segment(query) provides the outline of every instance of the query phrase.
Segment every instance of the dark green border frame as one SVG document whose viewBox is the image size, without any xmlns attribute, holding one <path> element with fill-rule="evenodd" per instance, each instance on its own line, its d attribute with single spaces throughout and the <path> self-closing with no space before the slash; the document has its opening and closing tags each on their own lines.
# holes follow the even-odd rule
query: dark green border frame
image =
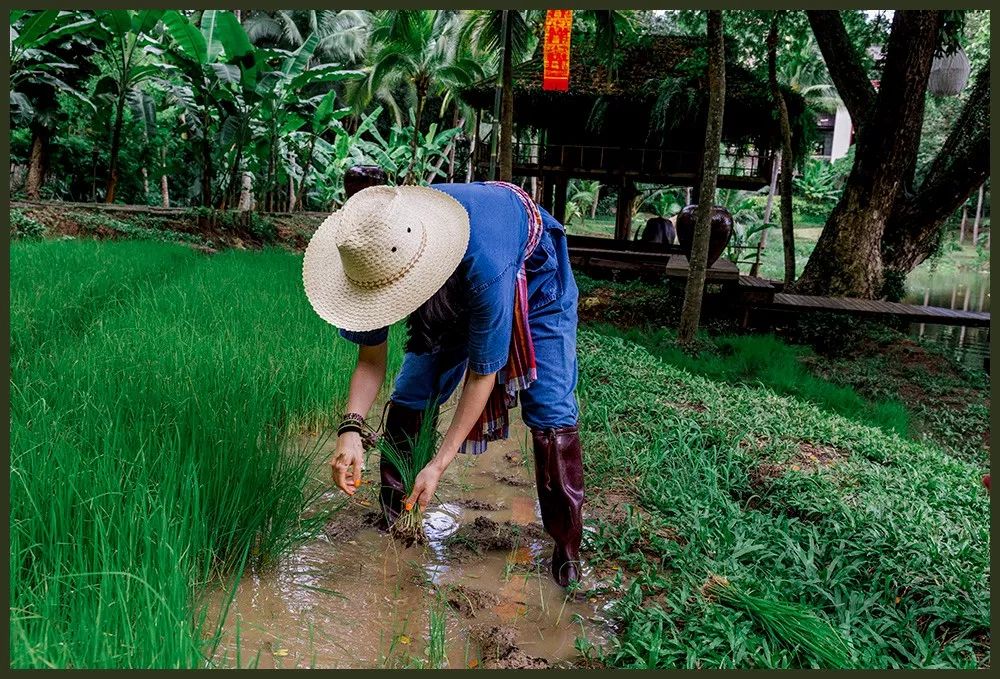
<svg viewBox="0 0 1000 679">
<path fill-rule="evenodd" d="M 370 0 L 355 3 L 297 2 L 291 3 L 304 9 L 354 8 L 363 6 L 367 9 L 420 9 L 427 8 L 468 9 L 497 7 L 496 2 L 458 2 L 454 3 Z M 736 2 L 673 2 L 667 3 L 631 0 L 620 9 L 807 9 L 808 2 L 775 1 L 748 4 Z M 51 9 L 134 8 L 163 8 L 169 3 L 152 0 L 135 0 L 124 2 L 103 0 L 96 2 L 19 2 L 14 8 Z M 513 9 L 564 7 L 583 9 L 607 8 L 618 3 L 577 1 L 565 4 L 532 2 L 505 3 Z M 2 133 L 0 148 L 9 165 L 9 100 L 0 99 Z M 324 670 L 354 676 L 392 676 L 407 670 Z M 825 9 L 871 9 L 874 3 L 833 1 L 821 3 Z M 6 296 L 9 301 L 10 259 L 8 246 L 0 260 L 0 270 Z M 823 676 L 861 676 L 882 674 L 875 670 L 819 670 Z M 709 670 L 706 674 L 719 676 L 740 672 L 789 676 L 788 671 L 772 670 Z M 908 3 L 901 6 L 895 3 L 886 9 L 930 9 L 943 8 L 944 2 Z M 996 139 L 997 126 L 991 110 L 991 171 L 996 165 L 998 154 Z M 180 671 L 148 670 L 124 670 L 115 672 L 115 676 L 144 675 L 150 673 L 180 675 Z M 9 341 L 2 347 L 4 384 L 10 384 Z M 9 544 L 9 503 L 4 501 L 4 517 L 0 530 L 5 544 Z M 5 426 L 0 433 L 0 442 L 7 455 L 9 471 L 10 426 Z M 254 2 L 256 9 L 286 9 L 290 3 L 286 2 Z M 10 303 L 0 311 L 5 336 L 10 337 Z M 990 9 L 994 3 L 979 0 L 961 3 L 966 9 Z M 9 58 L 4 56 L 2 73 L 4 88 L 9 90 Z M 6 214 L 10 209 L 9 183 L 0 187 Z M 605 674 L 613 670 L 577 670 L 574 676 L 596 676 Z M 2 498 L 9 498 L 9 473 L 2 478 Z M 3 652 L 9 655 L 9 624 L 4 626 Z M 991 451 L 995 446 L 995 433 L 998 418 L 994 418 L 991 411 Z M 5 418 L 9 423 L 9 387 L 3 400 Z M 474 675 L 472 670 L 447 671 L 448 676 Z M 9 31 L 3 31 L 4 53 L 9 55 Z M 995 69 L 992 74 L 991 91 L 995 90 L 1000 75 Z M 8 583 L 9 559 L 4 559 L 4 582 Z M 3 595 L 4 608 L 9 610 L 9 592 L 6 588 Z M 993 538 L 992 527 L 998 513 L 991 508 L 991 543 Z M 991 629 L 996 626 L 997 615 L 995 609 L 991 611 Z M 104 676 L 102 671 L 81 671 L 83 675 Z M 997 347 L 991 343 L 991 361 L 996 362 Z M 259 672 L 255 670 L 234 670 L 241 676 Z M 991 36 L 996 34 L 997 25 L 991 18 Z M 9 219 L 3 222 L 9 244 Z M 194 8 L 212 7 L 210 3 L 198 3 Z M 991 574 L 998 557 L 991 555 Z M 907 674 L 925 671 L 917 670 L 902 670 Z M 501 671 L 502 674 L 522 674 L 515 671 Z M 666 674 L 668 671 L 647 671 L 654 674 Z M 422 674 L 446 672 L 427 670 Z M 991 401 L 995 399 L 995 393 L 991 386 Z M 9 668 L 9 661 L 5 660 L 3 669 Z M 959 671 L 943 672 L 958 675 Z"/>
</svg>

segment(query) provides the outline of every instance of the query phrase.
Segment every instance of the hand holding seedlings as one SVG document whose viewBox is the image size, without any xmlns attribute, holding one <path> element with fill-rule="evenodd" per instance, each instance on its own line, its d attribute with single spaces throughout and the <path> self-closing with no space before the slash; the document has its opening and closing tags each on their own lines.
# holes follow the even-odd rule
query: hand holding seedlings
<svg viewBox="0 0 1000 679">
<path fill-rule="evenodd" d="M 333 482 L 344 492 L 350 496 L 354 494 L 362 482 L 362 468 L 364 460 L 364 450 L 361 435 L 354 432 L 346 432 L 338 437 L 336 451 L 331 461 Z"/>
<path fill-rule="evenodd" d="M 444 467 L 440 467 L 433 460 L 418 473 L 414 482 L 412 492 L 404 499 L 406 511 L 411 511 L 416 503 L 420 510 L 424 512 L 428 503 L 434 495 L 440 479 L 444 471 Z"/>
</svg>

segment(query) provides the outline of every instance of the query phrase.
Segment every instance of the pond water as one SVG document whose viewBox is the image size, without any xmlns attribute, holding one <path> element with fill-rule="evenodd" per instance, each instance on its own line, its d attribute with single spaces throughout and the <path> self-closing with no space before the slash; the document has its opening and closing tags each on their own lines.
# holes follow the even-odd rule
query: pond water
<svg viewBox="0 0 1000 679">
<path fill-rule="evenodd" d="M 958 270 L 938 271 L 921 269 L 914 272 L 907 280 L 907 294 L 903 302 L 972 311 L 990 311 L 990 275 L 987 267 L 985 270 Z M 984 359 L 989 356 L 989 327 L 968 327 L 915 323 L 910 326 L 910 334 L 922 342 L 946 348 L 955 358 L 970 368 L 982 369 Z"/>
</svg>

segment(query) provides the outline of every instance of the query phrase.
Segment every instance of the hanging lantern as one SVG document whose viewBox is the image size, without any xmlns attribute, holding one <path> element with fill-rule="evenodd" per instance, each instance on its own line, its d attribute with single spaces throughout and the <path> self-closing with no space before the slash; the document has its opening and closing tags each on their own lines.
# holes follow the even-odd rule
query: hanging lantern
<svg viewBox="0 0 1000 679">
<path fill-rule="evenodd" d="M 937 55 L 933 61 L 928 82 L 928 90 L 935 95 L 952 96 L 958 95 L 967 83 L 971 69 L 970 61 L 964 50 L 960 46 L 950 54 Z"/>
<path fill-rule="evenodd" d="M 545 24 L 543 90 L 567 91 L 569 83 L 570 53 L 570 44 L 572 28 L 572 10 L 548 10 Z"/>
</svg>

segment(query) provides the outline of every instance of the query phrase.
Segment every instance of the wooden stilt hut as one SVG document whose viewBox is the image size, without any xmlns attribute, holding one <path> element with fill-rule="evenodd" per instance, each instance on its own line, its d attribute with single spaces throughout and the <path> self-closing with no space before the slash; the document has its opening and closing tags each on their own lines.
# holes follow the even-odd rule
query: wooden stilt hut
<svg viewBox="0 0 1000 679">
<path fill-rule="evenodd" d="M 542 90 L 542 63 L 540 55 L 514 69 L 515 144 L 513 173 L 516 177 L 538 177 L 542 204 L 561 220 L 565 218 L 568 182 L 572 178 L 596 179 L 618 190 L 615 239 L 628 239 L 636 183 L 698 187 L 707 106 L 706 55 L 702 38 L 682 36 L 645 36 L 634 44 L 620 47 L 612 55 L 588 42 L 588 36 L 574 34 L 569 90 L 564 92 Z M 780 148 L 780 133 L 766 80 L 731 62 L 727 64 L 727 92 L 718 187 L 755 190 L 768 185 L 775 150 Z M 465 101 L 481 112 L 472 162 L 476 180 L 489 179 L 491 122 L 496 83 L 494 78 L 477 83 L 460 93 Z M 796 147 L 807 148 L 810 122 L 802 97 L 787 91 Z"/>
</svg>

